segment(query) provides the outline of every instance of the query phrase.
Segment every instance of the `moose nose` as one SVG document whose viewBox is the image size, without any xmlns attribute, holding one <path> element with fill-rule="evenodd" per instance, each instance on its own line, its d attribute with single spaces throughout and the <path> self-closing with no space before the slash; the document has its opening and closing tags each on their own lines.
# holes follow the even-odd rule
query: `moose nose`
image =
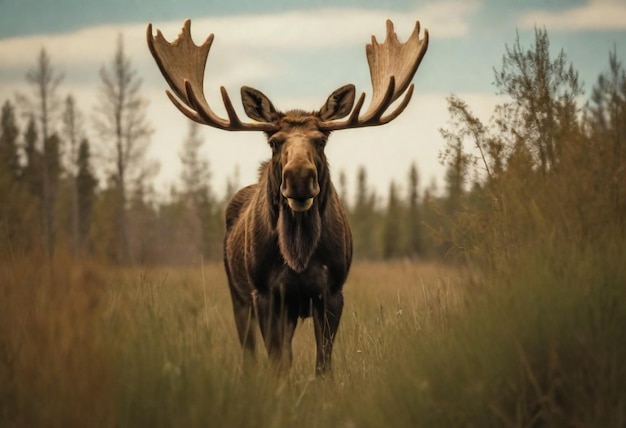
<svg viewBox="0 0 626 428">
<path fill-rule="evenodd" d="M 284 168 L 283 173 L 281 187 L 281 192 L 292 209 L 296 211 L 303 211 L 308 209 L 313 205 L 313 200 L 320 192 L 317 176 L 317 171 L 313 165 L 288 165 Z"/>
</svg>

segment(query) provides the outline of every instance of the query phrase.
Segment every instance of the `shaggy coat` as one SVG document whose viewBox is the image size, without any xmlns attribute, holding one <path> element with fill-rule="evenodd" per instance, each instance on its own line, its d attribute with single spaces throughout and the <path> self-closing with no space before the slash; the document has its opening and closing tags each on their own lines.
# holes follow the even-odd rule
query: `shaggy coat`
<svg viewBox="0 0 626 428">
<path fill-rule="evenodd" d="M 343 308 L 342 287 L 347 277 L 352 258 L 352 239 L 346 212 L 331 181 L 324 146 L 328 135 L 317 128 L 320 113 L 308 113 L 294 111 L 279 115 L 280 132 L 267 135 L 273 152 L 271 159 L 261 166 L 258 183 L 239 190 L 231 200 L 226 211 L 226 233 L 224 247 L 224 260 L 229 282 L 239 339 L 246 353 L 253 353 L 255 346 L 255 330 L 258 323 L 270 359 L 279 370 L 289 368 L 292 358 L 291 342 L 298 318 L 313 316 L 317 348 L 316 373 L 323 374 L 330 366 L 332 348 Z M 308 209 L 294 210 L 292 204 L 308 199 L 319 190 Z M 290 176 L 288 169 L 298 162 L 295 169 Z M 292 200 L 286 199 L 285 194 L 293 196 Z"/>
</svg>

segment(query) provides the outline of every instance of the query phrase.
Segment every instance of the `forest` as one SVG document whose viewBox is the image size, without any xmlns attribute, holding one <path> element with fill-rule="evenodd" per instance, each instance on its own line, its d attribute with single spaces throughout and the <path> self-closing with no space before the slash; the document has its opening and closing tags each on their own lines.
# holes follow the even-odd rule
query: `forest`
<svg viewBox="0 0 626 428">
<path fill-rule="evenodd" d="M 119 38 L 115 56 L 100 71 L 100 99 L 94 112 L 81 112 L 72 95 L 59 99 L 63 76 L 43 47 L 32 68 L 24 74 L 33 92 L 3 101 L 0 128 L 0 255 L 39 254 L 50 259 L 58 250 L 80 258 L 90 258 L 121 265 L 194 265 L 201 259 L 220 259 L 223 230 L 223 208 L 235 190 L 229 182 L 226 197 L 218 200 L 213 191 L 210 160 L 198 156 L 203 142 L 194 123 L 190 122 L 188 135 L 182 136 L 179 156 L 183 166 L 179 188 L 172 186 L 168 194 L 157 195 L 151 181 L 158 167 L 146 155 L 152 130 L 146 114 L 147 100 L 141 96 L 141 82 Z M 444 191 L 419 193 L 419 172 L 414 165 L 406 174 L 406 183 L 390 183 L 386 200 L 381 202 L 370 189 L 365 168 L 358 170 L 354 202 L 348 207 L 355 238 L 356 259 L 433 258 L 456 259 L 477 246 L 480 224 L 493 229 L 494 215 L 503 214 L 508 193 L 529 192 L 529 200 L 544 198 L 535 184 L 548 187 L 561 196 L 548 216 L 579 238 L 594 233 L 599 223 L 624 217 L 624 68 L 614 53 L 609 54 L 608 69 L 601 72 L 585 104 L 579 105 L 584 93 L 573 65 L 569 65 L 563 52 L 551 61 L 547 33 L 537 32 L 536 47 L 525 53 L 519 43 L 508 48 L 500 71 L 495 74 L 497 92 L 503 96 L 488 125 L 480 122 L 465 103 L 454 95 L 448 99 L 450 123 L 440 131 L 446 142 L 441 157 L 447 168 Z M 340 173 L 337 186 L 347 206 L 345 173 Z M 579 181 L 577 188 L 555 188 Z M 507 227 L 516 227 L 509 217 Z"/>
<path fill-rule="evenodd" d="M 82 112 L 71 94 L 64 99 L 59 96 L 63 82 L 63 70 L 57 70 L 44 47 L 25 77 L 32 91 L 4 101 L 1 120 L 2 240 L 0 255 L 38 255 L 50 260 L 58 251 L 79 259 L 92 259 L 119 265 L 195 265 L 201 260 L 220 259 L 224 224 L 223 211 L 237 184 L 228 178 L 226 195 L 219 199 L 212 189 L 223 184 L 211 181 L 211 159 L 200 158 L 199 152 L 204 142 L 200 136 L 197 124 L 189 120 L 189 133 L 180 137 L 179 157 L 183 167 L 178 186 L 157 193 L 152 182 L 159 167 L 146 156 L 153 130 L 146 115 L 147 101 L 142 95 L 141 82 L 120 38 L 115 56 L 100 72 L 100 98 L 94 112 Z M 390 183 L 388 207 L 383 206 L 369 185 L 365 168 L 359 169 L 356 200 L 350 210 L 356 238 L 356 257 L 366 259 L 385 259 L 401 257 L 425 257 L 434 251 L 433 244 L 428 248 L 421 216 L 428 216 L 425 203 L 430 197 L 418 195 L 418 171 L 414 165 L 407 173 L 407 195 L 399 195 L 397 183 Z M 345 202 L 346 176 L 341 173 L 337 184 Z"/>
<path fill-rule="evenodd" d="M 193 124 L 181 139 L 182 186 L 157 199 L 151 183 L 155 167 L 145 156 L 151 130 L 140 83 L 120 40 L 115 58 L 100 71 L 102 98 L 91 122 L 70 97 L 62 101 L 56 97 L 63 78 L 44 49 L 25 76 L 34 91 L 3 102 L 0 129 L 0 426 L 337 426 L 540 427 L 587 426 L 622 427 L 626 426 L 626 171 L 626 69 L 613 50 L 590 88 L 585 89 L 563 50 L 554 55 L 546 29 L 535 29 L 534 43 L 524 47 L 519 40 L 505 46 L 501 64 L 494 66 L 495 89 L 502 99 L 487 122 L 481 121 L 461 97 L 448 97 L 449 122 L 441 127 L 445 182 L 440 191 L 419 191 L 419 171 L 414 167 L 406 172 L 406 183 L 391 183 L 384 203 L 371 191 L 365 169 L 358 171 L 356 196 L 348 207 L 355 243 L 356 261 L 345 289 L 346 305 L 335 351 L 333 377 L 319 381 L 312 377 L 312 324 L 304 320 L 296 334 L 293 370 L 284 378 L 273 377 L 262 363 L 259 371 L 243 376 L 221 258 L 224 200 L 214 196 L 209 160 L 198 155 L 202 142 Z M 345 201 L 345 176 L 341 174 L 336 186 Z M 93 127 L 92 140 L 84 138 L 86 127 Z"/>
</svg>

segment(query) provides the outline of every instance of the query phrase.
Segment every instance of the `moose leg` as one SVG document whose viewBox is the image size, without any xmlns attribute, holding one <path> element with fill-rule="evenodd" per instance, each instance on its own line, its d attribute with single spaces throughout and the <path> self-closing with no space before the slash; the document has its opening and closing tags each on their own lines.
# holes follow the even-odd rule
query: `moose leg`
<svg viewBox="0 0 626 428">
<path fill-rule="evenodd" d="M 251 303 L 244 300 L 241 297 L 231 285 L 230 288 L 235 322 L 238 334 L 239 340 L 241 344 L 243 352 L 243 359 L 244 365 L 248 362 L 254 361 L 255 357 L 255 337 L 256 321 L 254 312 Z"/>
<path fill-rule="evenodd" d="M 297 322 L 297 313 L 285 300 L 281 293 L 271 293 L 268 295 L 263 295 L 257 294 L 255 302 L 255 306 L 260 327 L 270 361 L 278 372 L 285 372 L 290 368 L 292 361 L 292 351 L 291 344 Z"/>
<path fill-rule="evenodd" d="M 235 320 L 239 338 L 244 354 L 244 360 L 254 360 L 255 348 L 255 327 L 256 321 L 254 313 L 251 306 L 247 305 L 242 305 L 234 309 L 235 316 Z"/>
<path fill-rule="evenodd" d="M 343 307 L 343 296 L 341 292 L 334 294 L 326 294 L 323 298 L 313 299 L 313 307 L 314 327 L 317 347 L 316 366 L 316 375 L 322 376 L 330 369 L 333 344 L 339 324 Z"/>
</svg>

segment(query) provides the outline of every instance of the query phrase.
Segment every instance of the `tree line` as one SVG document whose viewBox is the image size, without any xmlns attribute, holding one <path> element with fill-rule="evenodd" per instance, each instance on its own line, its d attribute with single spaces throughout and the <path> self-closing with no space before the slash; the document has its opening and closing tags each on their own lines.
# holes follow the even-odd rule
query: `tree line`
<svg viewBox="0 0 626 428">
<path fill-rule="evenodd" d="M 515 262 L 521 255 L 531 254 L 541 245 L 581 252 L 594 245 L 623 248 L 626 229 L 626 72 L 614 49 L 608 53 L 608 65 L 599 75 L 586 102 L 579 104 L 585 93 L 577 72 L 562 49 L 553 59 L 550 54 L 550 42 L 546 29 L 535 29 L 534 45 L 522 47 L 518 39 L 505 49 L 501 69 L 494 69 L 496 89 L 505 101 L 495 107 L 489 122 L 485 123 L 478 119 L 462 99 L 452 95 L 448 100 L 450 126 L 441 131 L 446 143 L 444 158 L 447 165 L 447 224 L 436 231 L 442 240 L 446 240 L 457 255 L 484 263 L 496 270 Z"/>
<path fill-rule="evenodd" d="M 432 186 L 420 194 L 418 169 L 412 164 L 403 183 L 391 182 L 384 202 L 370 188 L 364 167 L 357 172 L 355 197 L 348 204 L 345 173 L 339 173 L 338 190 L 350 213 L 357 259 L 424 258 L 441 257 L 452 261 L 490 252 L 499 257 L 508 256 L 533 233 L 558 233 L 581 242 L 606 230 L 608 224 L 623 233 L 626 214 L 626 81 L 623 68 L 614 51 L 609 54 L 608 70 L 602 71 L 585 106 L 578 105 L 584 91 L 573 66 L 567 63 L 564 51 L 551 59 L 547 30 L 536 30 L 534 46 L 506 46 L 501 69 L 494 71 L 496 88 L 505 101 L 496 107 L 488 124 L 480 122 L 462 99 L 452 95 L 448 100 L 450 122 L 441 132 L 446 144 L 441 156 L 446 166 L 444 191 L 438 192 Z M 72 94 L 63 99 L 58 95 L 64 76 L 54 68 L 44 47 L 25 77 L 32 91 L 3 102 L 0 123 L 0 257 L 39 256 L 49 259 L 59 253 L 121 264 L 196 264 L 202 259 L 220 259 L 223 230 L 223 208 L 236 188 L 230 181 L 224 200 L 213 193 L 210 160 L 199 156 L 203 142 L 196 124 L 190 122 L 188 134 L 181 137 L 181 188 L 172 188 L 166 198 L 155 198 L 151 184 L 159 165 L 145 156 L 153 130 L 146 115 L 147 102 L 141 93 L 141 82 L 120 38 L 113 58 L 100 69 L 99 93 L 92 121 L 87 122 Z M 86 138 L 87 125 L 95 139 Z M 537 230 L 538 216 L 545 230 Z M 95 171 L 105 172 L 99 181 Z"/>
</svg>

